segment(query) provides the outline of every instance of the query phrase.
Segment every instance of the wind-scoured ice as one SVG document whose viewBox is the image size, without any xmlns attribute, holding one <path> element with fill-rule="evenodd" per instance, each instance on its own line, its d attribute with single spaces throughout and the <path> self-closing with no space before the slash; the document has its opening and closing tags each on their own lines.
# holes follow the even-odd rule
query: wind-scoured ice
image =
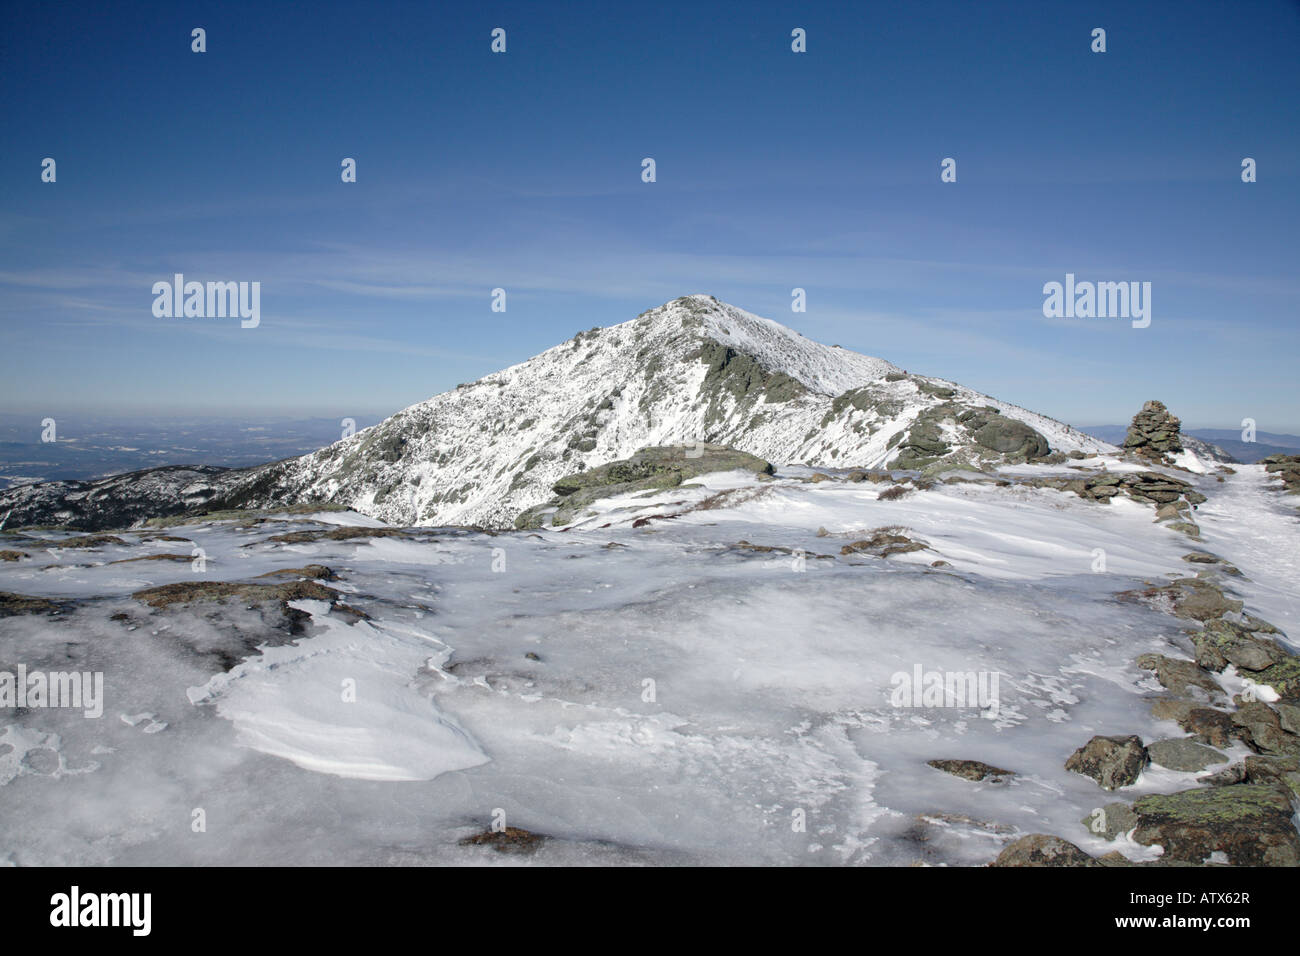
<svg viewBox="0 0 1300 956">
<path fill-rule="evenodd" d="M 948 484 L 886 502 L 870 482 L 803 482 L 808 470 L 782 469 L 774 482 L 728 473 L 648 497 L 608 500 L 571 530 L 500 534 L 424 528 L 411 536 L 273 543 L 272 534 L 362 521 L 332 513 L 241 527 L 229 521 L 168 529 L 205 549 L 205 573 L 179 562 L 108 562 L 187 546 L 123 531 L 124 545 L 46 552 L 0 566 L 0 589 L 68 601 L 63 614 L 0 618 L 3 666 L 105 672 L 104 718 L 53 708 L 0 713 L 0 858 L 16 864 L 585 863 L 975 864 L 990 861 L 1007 841 L 1029 832 L 1055 833 L 1097 854 L 1111 850 L 1079 822 L 1115 797 L 1062 765 L 1093 734 L 1181 735 L 1176 725 L 1151 718 L 1147 699 L 1161 689 L 1133 660 L 1146 651 L 1189 657 L 1182 621 L 1114 597 L 1124 589 L 1194 573 L 1182 556 L 1194 548 L 1216 552 L 1246 573 L 1231 584 L 1250 609 L 1285 629 L 1296 627 L 1296 526 L 1253 465 L 1219 483 L 1195 478 L 1211 500 L 1200 507 L 1201 543 L 1152 522 L 1153 509 L 1123 499 L 1106 506 L 1031 485 Z M 313 563 L 334 569 L 334 587 L 363 620 L 315 599 L 291 602 L 306 618 L 291 642 L 268 610 L 236 600 L 152 609 L 129 595 L 142 587 L 195 580 L 241 580 Z M 895 706 L 896 676 L 916 671 L 998 674 L 997 706 Z M 534 856 L 510 857 L 457 842 L 489 826 L 499 810 L 509 824 L 551 837 Z M 895 527 L 929 548 L 881 559 L 840 549 L 882 527 Z M 972 783 L 925 765 L 940 758 L 979 760 L 1017 773 L 1006 783 Z M 1195 787 L 1195 775 L 1152 768 L 1122 796 Z M 731 506 L 694 508 L 730 489 Z"/>
</svg>

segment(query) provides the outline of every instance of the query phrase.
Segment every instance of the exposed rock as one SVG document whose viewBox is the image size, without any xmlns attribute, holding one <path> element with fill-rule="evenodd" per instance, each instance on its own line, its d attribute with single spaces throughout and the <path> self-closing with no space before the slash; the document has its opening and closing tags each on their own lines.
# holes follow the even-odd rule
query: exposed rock
<svg viewBox="0 0 1300 956">
<path fill-rule="evenodd" d="M 1285 697 L 1300 696 L 1300 659 L 1284 650 L 1276 641 L 1258 636 L 1241 625 L 1228 620 L 1211 620 L 1203 628 L 1190 634 L 1200 666 L 1219 673 L 1232 663 L 1243 675 L 1257 683 L 1268 685 Z"/>
<path fill-rule="evenodd" d="M 0 591 L 0 617 L 42 613 L 57 613 L 60 609 L 59 605 L 46 599 L 12 592 Z"/>
<path fill-rule="evenodd" d="M 1264 465 L 1266 472 L 1282 479 L 1282 490 L 1288 493 L 1300 493 L 1300 455 L 1275 454 L 1262 459 L 1259 463 Z"/>
<path fill-rule="evenodd" d="M 153 561 L 190 562 L 194 560 L 192 556 L 183 554 L 173 553 L 158 553 L 154 554 L 121 559 L 107 563 L 114 565 L 126 563 Z"/>
<path fill-rule="evenodd" d="M 1112 790 L 1133 784 L 1147 763 L 1147 754 L 1140 737 L 1130 736 L 1095 736 L 1084 746 L 1075 751 L 1065 763 L 1065 769 L 1091 777 L 1104 789 Z"/>
<path fill-rule="evenodd" d="M 1192 735 L 1193 740 L 1215 747 L 1228 747 L 1237 732 L 1230 713 L 1207 707 L 1193 701 L 1160 699 L 1152 703 L 1152 715 L 1158 719 L 1175 720 L 1183 730 Z"/>
<path fill-rule="evenodd" d="M 1150 460 L 1164 463 L 1171 462 L 1173 455 L 1183 450 L 1181 439 L 1181 421 L 1170 413 L 1164 404 L 1154 399 L 1145 403 L 1140 411 L 1134 416 L 1124 442 L 1125 450 Z"/>
<path fill-rule="evenodd" d="M 1107 840 L 1113 840 L 1133 829 L 1139 820 L 1129 804 L 1121 802 L 1113 802 L 1095 810 L 1081 821 L 1090 832 Z"/>
<path fill-rule="evenodd" d="M 1147 603 L 1158 609 L 1177 617 L 1205 622 L 1220 618 L 1226 614 L 1241 612 L 1243 605 L 1241 601 L 1226 597 L 1214 582 L 1200 578 L 1183 578 L 1162 586 L 1152 585 L 1144 589 L 1121 592 L 1116 597 L 1122 601 Z"/>
<path fill-rule="evenodd" d="M 1226 696 L 1225 692 L 1212 677 L 1194 662 L 1172 658 L 1158 654 L 1150 653 L 1139 656 L 1136 662 L 1138 667 L 1155 672 L 1157 679 L 1164 687 L 1177 694 L 1182 694 L 1191 686 L 1203 691 L 1212 698 Z"/>
<path fill-rule="evenodd" d="M 0 550 L 0 560 L 7 561 L 17 561 L 23 558 L 30 557 L 30 554 L 20 551 L 8 549 Z"/>
<path fill-rule="evenodd" d="M 460 846 L 489 846 L 497 852 L 526 855 L 534 854 L 548 838 L 521 828 L 507 827 L 501 831 L 489 830 L 465 838 L 460 841 Z"/>
<path fill-rule="evenodd" d="M 1246 757 L 1242 764 L 1246 781 L 1272 787 L 1293 800 L 1300 799 L 1300 757 L 1275 757 L 1259 755 Z"/>
<path fill-rule="evenodd" d="M 107 545 L 123 545 L 128 544 L 125 540 L 114 535 L 104 534 L 96 534 L 70 537 L 61 539 L 18 539 L 24 546 L 37 550 L 60 549 L 97 549 Z"/>
<path fill-rule="evenodd" d="M 1203 770 L 1215 764 L 1228 762 L 1228 758 L 1221 752 L 1187 738 L 1179 738 L 1154 741 L 1147 745 L 1147 753 L 1152 763 L 1165 768 L 1182 772 L 1195 772 Z"/>
<path fill-rule="evenodd" d="M 1043 435 L 1022 422 L 999 415 L 993 417 L 974 433 L 975 441 L 983 447 L 1013 459 L 1030 460 L 1046 456 L 1050 451 L 1049 443 Z"/>
<path fill-rule="evenodd" d="M 234 598 L 247 603 L 278 602 L 288 610 L 287 601 L 308 599 L 325 601 L 333 605 L 339 598 L 340 592 L 311 580 L 299 580 L 281 584 L 259 584 L 211 581 L 187 581 L 147 588 L 133 593 L 132 597 L 154 608 L 161 609 L 174 605 Z M 362 613 L 339 603 L 338 608 L 358 615 Z"/>
<path fill-rule="evenodd" d="M 1087 500 L 1106 503 L 1113 497 L 1125 495 L 1143 503 L 1154 504 L 1157 508 L 1157 520 L 1167 520 L 1179 523 L 1178 519 L 1186 519 L 1195 505 L 1203 503 L 1208 500 L 1187 481 L 1157 472 L 1113 473 L 1104 470 L 1075 478 L 1056 476 L 1040 476 L 1028 479 L 1026 483 L 1039 487 L 1048 487 L 1071 492 Z"/>
<path fill-rule="evenodd" d="M 1033 834 L 1018 839 L 1003 849 L 991 866 L 996 867 L 1087 867 L 1099 865 L 1095 860 L 1077 846 L 1056 836 L 1041 834 Z"/>
<path fill-rule="evenodd" d="M 1262 701 L 1250 701 L 1244 703 L 1231 715 L 1238 734 L 1246 745 L 1257 752 L 1272 755 L 1300 755 L 1300 738 L 1282 728 L 1279 714 Z"/>
<path fill-rule="evenodd" d="M 653 446 L 640 449 L 627 459 L 611 462 L 562 478 L 552 486 L 558 498 L 547 504 L 528 509 L 515 519 L 515 527 L 522 529 L 541 527 L 548 523 L 559 525 L 568 524 L 587 506 L 599 499 L 644 490 L 660 490 L 679 486 L 688 478 L 710 473 L 740 469 L 760 474 L 772 474 L 773 466 L 762 459 L 724 446 L 702 444 L 698 445 Z"/>
<path fill-rule="evenodd" d="M 877 529 L 869 538 L 855 541 L 842 547 L 841 554 L 846 555 L 865 553 L 878 557 L 886 558 L 893 554 L 913 552 L 926 549 L 928 545 L 921 541 L 915 540 L 890 528 Z"/>
<path fill-rule="evenodd" d="M 335 580 L 337 576 L 333 570 L 326 566 L 318 564 L 310 564 L 300 568 L 289 568 L 270 571 L 257 576 L 258 578 L 289 576 L 312 579 Z"/>
<path fill-rule="evenodd" d="M 1213 773 L 1197 778 L 1199 782 L 1211 786 L 1228 786 L 1248 781 L 1244 763 L 1236 763 Z"/>
<path fill-rule="evenodd" d="M 1002 783 L 1015 776 L 1015 772 L 1000 769 L 979 761 L 960 759 L 935 759 L 927 762 L 929 766 L 973 782 L 978 782 L 987 780 L 992 783 Z"/>
<path fill-rule="evenodd" d="M 326 529 L 317 529 L 283 533 L 270 536 L 266 541 L 280 543 L 305 543 L 323 540 L 343 541 L 361 538 L 410 537 L 408 532 L 401 529 L 382 527 L 354 526 L 339 526 Z"/>
<path fill-rule="evenodd" d="M 1205 862 L 1215 851 L 1224 853 L 1231 864 L 1241 866 L 1300 866 L 1300 837 L 1291 821 L 1293 811 L 1289 800 L 1275 788 L 1254 784 L 1238 784 L 1229 786 L 1193 789 L 1171 794 L 1152 794 L 1141 797 L 1132 806 L 1139 819 L 1133 839 L 1143 845 L 1160 844 L 1167 858 L 1195 863 Z"/>
</svg>

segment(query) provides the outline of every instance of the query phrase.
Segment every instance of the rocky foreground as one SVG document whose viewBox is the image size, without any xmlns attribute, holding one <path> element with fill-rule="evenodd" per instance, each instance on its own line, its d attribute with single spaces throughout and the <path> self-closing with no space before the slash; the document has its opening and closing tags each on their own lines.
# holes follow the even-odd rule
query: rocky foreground
<svg viewBox="0 0 1300 956">
<path fill-rule="evenodd" d="M 331 505 L 149 517 L 97 532 L 9 527 L 0 534 L 0 639 L 12 659 L 38 670 L 103 672 L 105 717 L 31 706 L 0 712 L 0 860 L 16 863 L 726 863 L 921 865 L 1296 865 L 1298 663 L 1286 632 L 1300 626 L 1294 583 L 1300 547 L 1284 461 L 1237 467 L 1189 456 L 1156 411 L 1137 426 L 1150 440 L 1125 452 L 913 468 L 785 466 L 714 443 L 648 446 L 626 458 L 563 475 L 512 529 L 395 527 Z M 209 837 L 196 836 L 194 811 L 203 810 Z"/>
</svg>

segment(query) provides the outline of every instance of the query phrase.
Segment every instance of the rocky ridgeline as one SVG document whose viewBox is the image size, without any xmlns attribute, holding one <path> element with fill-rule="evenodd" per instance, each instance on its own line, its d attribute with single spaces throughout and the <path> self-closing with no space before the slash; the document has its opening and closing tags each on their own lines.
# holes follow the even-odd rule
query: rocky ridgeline
<svg viewBox="0 0 1300 956">
<path fill-rule="evenodd" d="M 1065 768 L 1092 778 L 1107 792 L 1133 785 L 1149 764 L 1184 773 L 1214 771 L 1196 779 L 1202 786 L 1168 794 L 1146 794 L 1130 804 L 1118 800 L 1099 807 L 1081 821 L 1094 835 L 1112 841 L 1127 834 L 1138 845 L 1163 847 L 1160 859 L 1136 865 L 1116 851 L 1095 859 L 1073 843 L 1053 835 L 1032 834 L 1007 845 L 992 866 L 1103 866 L 1224 864 L 1254 866 L 1300 866 L 1300 836 L 1293 821 L 1293 803 L 1300 799 L 1300 661 L 1269 636 L 1280 633 L 1270 624 L 1243 612 L 1243 603 L 1223 593 L 1219 575 L 1238 573 L 1211 555 L 1198 551 L 1186 557 L 1192 563 L 1212 566 L 1195 577 L 1121 594 L 1120 599 L 1142 601 L 1201 627 L 1186 632 L 1195 657 L 1191 660 L 1150 653 L 1137 658 L 1138 667 L 1151 671 L 1167 692 L 1151 701 L 1152 716 L 1177 723 L 1187 736 L 1144 743 L 1138 735 L 1095 736 L 1066 759 Z M 1248 692 L 1231 698 L 1214 676 L 1230 666 L 1249 681 Z M 1237 740 L 1254 753 L 1235 765 L 1219 748 L 1229 748 Z"/>
<path fill-rule="evenodd" d="M 1122 495 L 1156 507 L 1156 521 L 1167 522 L 1170 528 L 1198 539 L 1200 531 L 1193 518 L 1195 507 L 1208 499 L 1186 480 L 1158 472 L 1115 473 L 1103 471 L 1079 477 L 1047 476 L 1029 479 L 1028 484 L 1072 492 L 1086 500 L 1107 503 L 1114 497 Z"/>
</svg>

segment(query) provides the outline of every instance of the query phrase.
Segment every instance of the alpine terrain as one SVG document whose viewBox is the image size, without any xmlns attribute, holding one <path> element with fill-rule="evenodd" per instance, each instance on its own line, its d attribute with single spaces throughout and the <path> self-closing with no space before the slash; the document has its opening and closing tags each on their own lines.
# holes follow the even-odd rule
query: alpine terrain
<svg viewBox="0 0 1300 956">
<path fill-rule="evenodd" d="M 1246 465 L 1184 435 L 1175 412 L 1146 394 L 1117 445 L 970 389 L 825 344 L 706 296 L 687 296 L 419 404 L 316 453 L 241 470 L 179 464 L 99 479 L 18 485 L 0 496 L 0 865 L 581 864 L 965 865 L 1118 867 L 1300 865 L 1300 657 L 1291 636 L 1300 630 L 1300 456 L 1276 454 Z"/>
<path fill-rule="evenodd" d="M 253 469 L 155 469 L 101 482 L 57 482 L 0 493 L 0 505 L 18 523 L 60 522 L 87 530 L 115 526 L 138 515 L 329 502 L 399 525 L 510 526 L 522 512 L 550 498 L 553 484 L 567 475 L 627 457 L 641 447 L 699 443 L 721 444 L 774 462 L 828 466 L 942 468 L 965 464 L 1040 460 L 1052 453 L 1097 452 L 1112 447 L 1063 424 L 948 381 L 908 373 L 883 360 L 816 343 L 781 325 L 702 295 L 681 297 L 618 326 L 592 329 L 527 361 L 418 404 L 319 452 Z"/>
</svg>

